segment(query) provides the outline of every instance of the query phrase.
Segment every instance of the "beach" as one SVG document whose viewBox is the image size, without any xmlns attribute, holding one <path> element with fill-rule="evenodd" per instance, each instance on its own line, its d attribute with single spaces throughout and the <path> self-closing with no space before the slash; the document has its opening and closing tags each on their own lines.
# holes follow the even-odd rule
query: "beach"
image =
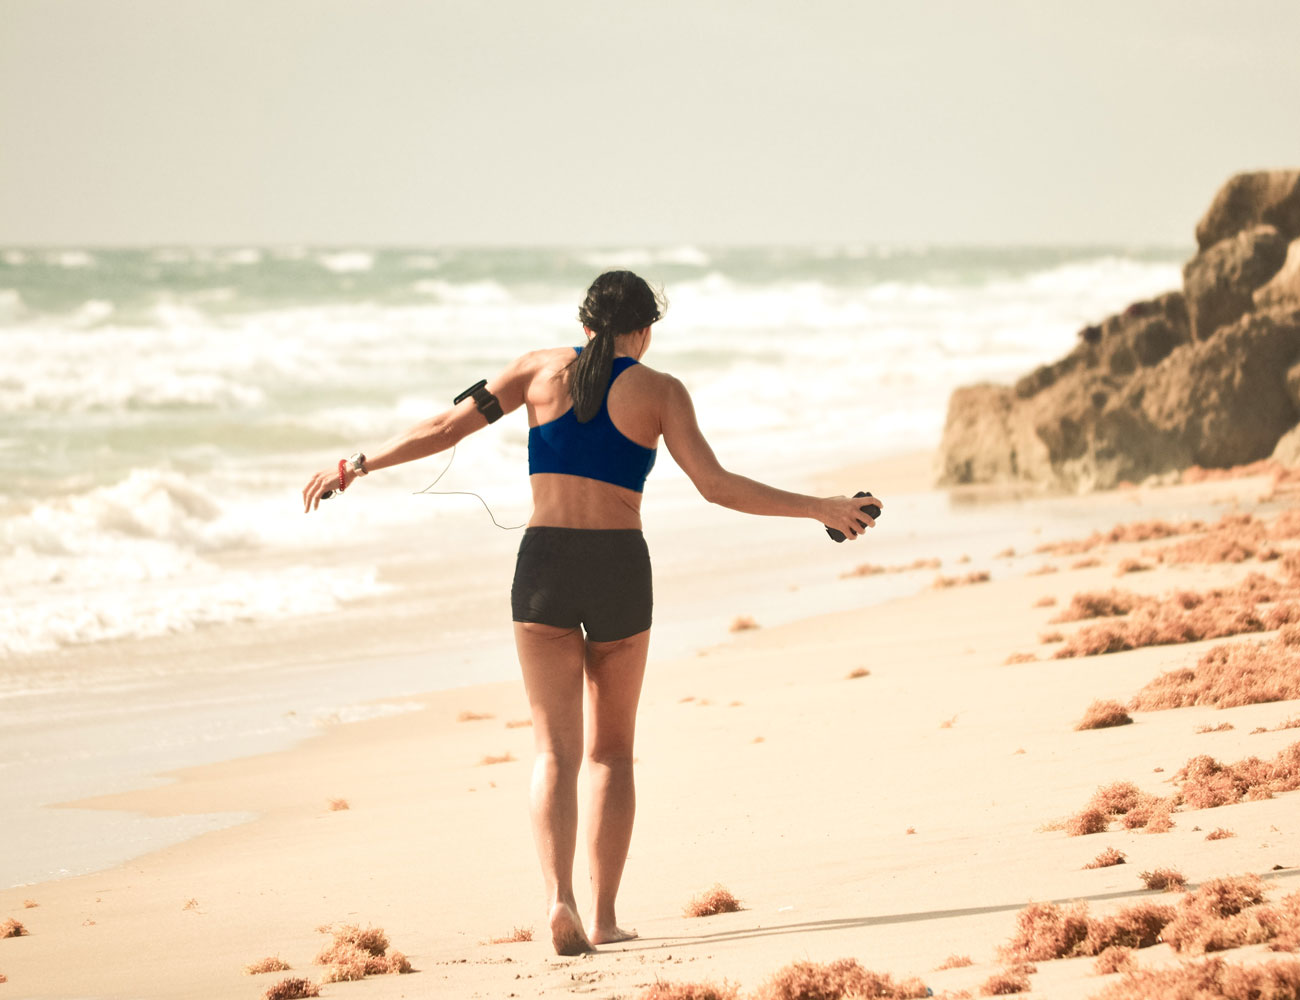
<svg viewBox="0 0 1300 1000">
<path fill-rule="evenodd" d="M 361 678 L 411 674 L 411 692 L 371 707 L 371 717 L 325 724 L 285 747 L 165 773 L 151 786 L 64 802 L 78 816 L 223 817 L 226 824 L 96 872 L 0 891 L 0 918 L 17 919 L 28 933 L 0 941 L 1 988 L 14 997 L 256 997 L 285 975 L 321 980 L 322 928 L 379 926 L 415 971 L 323 986 L 321 996 L 436 997 L 638 996 L 656 982 L 732 982 L 746 996 L 791 962 L 854 959 L 871 971 L 919 978 L 938 995 L 973 994 L 1006 964 L 998 955 L 1028 903 L 1083 900 L 1099 915 L 1143 900 L 1174 901 L 1145 888 L 1140 873 L 1174 867 L 1194 885 L 1222 875 L 1263 874 L 1272 900 L 1300 889 L 1296 792 L 1208 809 L 1177 808 L 1172 829 L 1158 834 L 1112 821 L 1104 833 L 1073 837 L 1059 827 L 1101 787 L 1121 780 L 1162 797 L 1189 757 L 1269 759 L 1297 741 L 1296 701 L 1135 712 L 1133 725 L 1077 732 L 1085 707 L 1098 698 L 1124 702 L 1158 674 L 1194 664 L 1214 644 L 1268 640 L 1273 632 L 1060 660 L 1042 634 L 1086 626 L 1048 624 L 1076 593 L 1119 587 L 1147 595 L 1233 586 L 1252 571 L 1279 576 L 1279 561 L 1163 562 L 1149 554 L 1164 541 L 1094 544 L 1087 560 L 1034 549 L 1124 524 L 1248 512 L 1266 524 L 1295 502 L 1263 476 L 1136 488 L 1086 496 L 941 494 L 928 489 L 929 455 L 916 453 L 824 474 L 886 497 L 886 515 L 863 541 L 835 546 L 812 523 L 740 518 L 701 504 L 695 518 L 659 523 L 646 511 L 664 644 L 653 642 L 637 732 L 638 819 L 620 897 L 619 922 L 641 936 L 578 958 L 556 958 L 546 938 L 542 890 L 526 818 L 532 741 L 521 683 L 510 674 L 507 626 L 499 647 L 457 653 L 499 657 L 500 679 L 466 686 L 418 685 L 414 614 L 436 618 L 436 603 L 408 588 L 397 608 L 365 603 L 259 637 L 256 628 L 221 627 L 264 662 L 277 656 L 330 664 Z M 1098 977 L 1090 957 L 1037 961 L 1028 997 L 1090 998 L 1118 976 Z M 718 883 L 740 899 L 739 911 L 689 919 L 686 904 Z M 1164 943 L 1134 953 L 1141 968 L 1174 964 L 1177 956 Z M 190 642 L 186 655 L 239 656 L 227 642 Z M 247 975 L 244 966 L 278 955 L 293 971 Z M 1258 962 L 1269 953 L 1261 943 L 1225 953 L 1232 962 Z M 1105 847 L 1124 853 L 1127 864 L 1084 870 Z M 507 573 L 511 554 L 504 538 L 483 571 Z M 988 582 L 936 587 L 934 579 L 982 571 Z M 869 562 L 888 569 L 931 558 L 940 564 L 893 572 L 854 572 Z M 1116 577 L 1130 558 L 1151 567 Z M 935 971 L 955 955 L 972 964 Z M 499 613 L 465 605 L 461 617 Z M 580 844 L 576 885 L 587 882 Z M 741 615 L 759 627 L 729 631 Z M 1220 826 L 1234 836 L 1206 840 Z"/>
<path fill-rule="evenodd" d="M 0 858 L 0 888 L 84 874 L 243 819 L 243 814 L 151 818 L 51 808 L 55 804 L 162 783 L 159 773 L 290 747 L 332 725 L 415 710 L 420 693 L 516 678 L 506 601 L 521 525 L 527 520 L 526 423 L 518 413 L 427 461 L 390 469 L 305 517 L 298 494 L 306 475 L 447 407 L 458 392 L 541 344 L 574 343 L 576 296 L 601 266 L 632 266 L 664 287 L 670 304 L 647 361 L 688 384 L 701 425 L 726 468 L 777 485 L 830 495 L 870 489 L 903 504 L 873 544 L 875 561 L 910 563 L 922 538 L 928 557 L 989 559 L 1028 530 L 983 507 L 932 492 L 933 458 L 951 391 L 973 378 L 1008 380 L 1060 353 L 1084 323 L 1177 281 L 1181 248 L 1081 247 L 885 247 L 357 248 L 266 246 L 0 249 L 0 330 L 15 377 L 0 378 L 0 450 L 6 470 L 0 492 L 0 825 L 11 832 Z M 927 573 L 890 574 L 837 585 L 855 547 L 838 552 L 815 524 L 747 519 L 703 504 L 666 449 L 660 449 L 643 514 L 659 581 L 654 656 L 676 660 L 714 642 L 736 615 L 750 615 L 766 627 L 910 594 L 930 582 Z M 1068 531 L 1091 516 L 1084 504 L 1043 529 Z M 907 470 L 870 466 L 911 454 Z"/>
</svg>

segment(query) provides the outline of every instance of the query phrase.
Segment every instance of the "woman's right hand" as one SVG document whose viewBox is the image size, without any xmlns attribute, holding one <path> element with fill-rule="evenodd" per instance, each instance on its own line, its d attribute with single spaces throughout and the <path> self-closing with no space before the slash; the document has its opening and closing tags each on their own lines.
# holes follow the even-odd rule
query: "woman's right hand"
<svg viewBox="0 0 1300 1000">
<path fill-rule="evenodd" d="M 877 497 L 856 497 L 838 496 L 823 499 L 821 512 L 817 516 L 825 526 L 838 530 L 845 536 L 846 540 L 852 540 L 864 532 L 863 523 L 868 527 L 874 526 L 876 520 L 860 508 L 869 505 L 876 505 L 883 513 L 884 502 Z"/>
<path fill-rule="evenodd" d="M 304 511 L 309 512 L 318 508 L 323 494 L 329 492 L 338 492 L 356 479 L 356 474 L 345 466 L 320 471 L 311 478 L 303 491 Z M 340 480 L 341 474 L 343 478 L 342 484 Z"/>
</svg>

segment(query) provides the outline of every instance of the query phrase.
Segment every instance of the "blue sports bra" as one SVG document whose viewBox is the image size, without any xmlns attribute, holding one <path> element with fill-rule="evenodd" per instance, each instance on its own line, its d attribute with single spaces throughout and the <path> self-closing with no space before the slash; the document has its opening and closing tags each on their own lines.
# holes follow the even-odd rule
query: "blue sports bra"
<svg viewBox="0 0 1300 1000">
<path fill-rule="evenodd" d="M 543 425 L 530 427 L 528 440 L 529 474 L 554 473 L 579 476 L 609 483 L 640 493 L 656 459 L 656 450 L 644 447 L 630 440 L 615 427 L 608 414 L 608 386 L 597 415 L 586 423 L 579 423 L 572 407 L 559 417 Z M 628 356 L 613 359 L 610 384 L 625 370 L 638 362 Z"/>
</svg>

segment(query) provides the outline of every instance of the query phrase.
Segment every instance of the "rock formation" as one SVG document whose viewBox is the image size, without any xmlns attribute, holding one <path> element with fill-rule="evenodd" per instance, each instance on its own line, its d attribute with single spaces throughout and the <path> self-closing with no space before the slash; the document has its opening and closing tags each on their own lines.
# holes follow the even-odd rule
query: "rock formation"
<svg viewBox="0 0 1300 1000">
<path fill-rule="evenodd" d="M 1277 455 L 1300 455 L 1300 187 L 1300 170 L 1241 174 L 1225 183 L 1196 229 L 1200 252 L 1184 267 L 1184 289 L 1130 305 L 1123 312 L 1080 331 L 1079 344 L 1063 358 L 1022 377 L 1013 387 L 980 385 L 958 389 L 951 398 L 941 450 L 940 484 L 1032 482 L 1073 489 L 1103 488 L 1197 465 L 1223 468 Z"/>
</svg>

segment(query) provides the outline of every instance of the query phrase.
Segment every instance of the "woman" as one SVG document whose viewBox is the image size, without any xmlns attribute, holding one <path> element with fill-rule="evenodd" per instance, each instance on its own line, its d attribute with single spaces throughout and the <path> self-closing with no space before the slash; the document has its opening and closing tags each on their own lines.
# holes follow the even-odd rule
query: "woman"
<svg viewBox="0 0 1300 1000">
<path fill-rule="evenodd" d="M 651 570 L 639 516 L 643 487 L 660 439 L 706 500 L 746 513 L 811 518 L 854 538 L 874 522 L 853 497 L 820 498 L 782 491 L 723 469 L 699 429 L 690 396 L 680 380 L 640 364 L 663 308 L 648 283 L 629 271 L 613 271 L 598 276 L 578 313 L 589 344 L 540 350 L 521 356 L 487 386 L 505 414 L 526 404 L 529 422 L 529 460 L 534 509 L 520 547 L 512 591 L 514 633 L 532 716 L 537 755 L 530 789 L 532 826 L 548 895 L 550 929 L 556 952 L 566 956 L 636 936 L 616 924 L 615 901 L 631 837 L 634 816 L 633 743 L 636 712 L 647 657 L 651 619 Z M 474 401 L 468 400 L 410 429 L 367 456 L 356 456 L 314 476 L 303 492 L 306 511 L 317 508 L 323 492 L 348 486 L 355 476 L 441 452 L 490 422 Z M 577 776 L 585 754 L 592 797 L 587 838 L 595 909 L 585 929 L 579 918 L 571 879 L 578 827 Z M 584 744 L 583 683 L 590 703 L 591 729 Z"/>
</svg>

